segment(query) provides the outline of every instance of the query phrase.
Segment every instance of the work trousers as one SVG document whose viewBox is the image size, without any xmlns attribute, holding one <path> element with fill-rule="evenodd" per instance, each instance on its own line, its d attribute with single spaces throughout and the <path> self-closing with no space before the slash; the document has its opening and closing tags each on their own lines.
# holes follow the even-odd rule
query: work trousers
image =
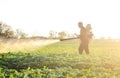
<svg viewBox="0 0 120 78">
<path fill-rule="evenodd" d="M 89 42 L 83 41 L 84 42 L 81 41 L 79 48 L 79 54 L 82 54 L 85 49 L 86 54 L 89 54 L 89 50 L 88 45 L 89 47 Z"/>
</svg>

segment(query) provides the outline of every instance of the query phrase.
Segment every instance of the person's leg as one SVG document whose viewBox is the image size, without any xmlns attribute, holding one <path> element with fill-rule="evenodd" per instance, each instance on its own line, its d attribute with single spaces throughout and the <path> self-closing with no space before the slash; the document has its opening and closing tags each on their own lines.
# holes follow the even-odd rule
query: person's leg
<svg viewBox="0 0 120 78">
<path fill-rule="evenodd" d="M 86 54 L 89 54 L 89 49 L 88 44 L 85 44 L 85 50 Z"/>
<path fill-rule="evenodd" d="M 83 44 L 81 43 L 79 47 L 79 54 L 81 55 L 83 51 Z"/>
</svg>

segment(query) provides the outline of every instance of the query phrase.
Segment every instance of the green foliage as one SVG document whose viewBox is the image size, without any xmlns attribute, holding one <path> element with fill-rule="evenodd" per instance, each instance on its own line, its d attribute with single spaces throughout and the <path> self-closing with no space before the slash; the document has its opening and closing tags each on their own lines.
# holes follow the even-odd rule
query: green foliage
<svg viewBox="0 0 120 78">
<path fill-rule="evenodd" d="M 33 53 L 26 53 L 22 52 L 16 53 L 8 52 L 10 53 L 1 53 L 0 56 L 0 78 L 120 78 L 120 60 L 119 62 L 120 56 L 120 50 L 119 45 L 120 47 L 120 43 L 119 41 L 115 42 L 117 41 L 105 40 L 97 40 L 91 41 L 90 46 L 90 55 L 86 55 L 84 52 L 83 55 L 79 55 L 78 51 L 79 41 L 77 40 L 67 40 L 69 41 L 64 41 L 46 46 L 35 50 L 34 49 Z"/>
</svg>

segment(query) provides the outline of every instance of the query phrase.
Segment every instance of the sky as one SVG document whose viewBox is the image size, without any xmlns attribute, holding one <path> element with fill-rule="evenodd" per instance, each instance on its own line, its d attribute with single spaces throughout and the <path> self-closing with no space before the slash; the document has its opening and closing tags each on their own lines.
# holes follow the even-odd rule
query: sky
<svg viewBox="0 0 120 78">
<path fill-rule="evenodd" d="M 92 30 L 95 37 L 103 37 L 120 38 L 120 8 L 119 10 L 120 5 L 118 4 L 120 4 L 119 0 L 0 0 L 0 21 L 4 22 L 9 25 L 13 28 L 16 29 L 20 29 L 30 34 L 39 34 L 43 36 L 47 36 L 50 30 L 58 32 L 62 31 L 66 31 L 69 33 L 75 33 L 79 34 L 78 22 L 80 21 L 84 23 L 83 24 L 85 27 L 87 24 L 91 24 L 92 26 Z"/>
</svg>

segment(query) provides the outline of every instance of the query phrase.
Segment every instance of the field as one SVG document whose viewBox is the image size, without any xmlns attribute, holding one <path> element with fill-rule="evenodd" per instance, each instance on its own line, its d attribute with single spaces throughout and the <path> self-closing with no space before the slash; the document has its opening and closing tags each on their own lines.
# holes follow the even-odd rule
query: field
<svg viewBox="0 0 120 78">
<path fill-rule="evenodd" d="M 1 44 L 0 53 L 1 51 L 0 58 L 0 78 L 120 78 L 120 41 L 118 40 L 91 40 L 89 47 L 90 51 L 90 54 L 88 55 L 85 54 L 85 52 L 81 55 L 79 55 L 78 50 L 79 45 L 80 41 L 76 39 L 72 40 L 69 40 L 58 42 L 44 46 L 36 45 L 38 46 L 33 47 L 33 45 L 28 43 L 29 47 L 20 48 L 26 44 L 22 45 L 17 44 L 17 48 L 11 44 L 8 46 L 8 43 Z M 4 48 L 6 45 L 7 49 Z M 9 50 L 9 47 L 13 47 L 11 48 Z"/>
</svg>

